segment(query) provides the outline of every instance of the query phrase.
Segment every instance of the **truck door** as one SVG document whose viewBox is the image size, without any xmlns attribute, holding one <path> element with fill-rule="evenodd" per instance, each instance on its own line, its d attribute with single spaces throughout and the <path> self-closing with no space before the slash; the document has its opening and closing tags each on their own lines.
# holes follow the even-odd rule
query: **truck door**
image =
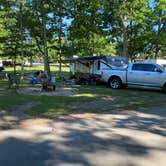
<svg viewBox="0 0 166 166">
<path fill-rule="evenodd" d="M 157 65 L 151 64 L 144 64 L 145 82 L 147 86 L 156 87 L 161 87 L 163 81 L 163 77 L 162 79 L 163 75 L 162 72 L 158 72 L 159 67 L 155 66 Z"/>
<path fill-rule="evenodd" d="M 128 85 L 133 85 L 144 86 L 145 82 L 144 68 L 143 64 L 136 63 L 135 65 L 134 63 L 130 70 L 128 70 L 127 75 L 127 79 Z"/>
<path fill-rule="evenodd" d="M 153 64 L 141 64 L 137 63 L 139 64 L 133 64 L 132 69 L 128 71 L 127 80 L 129 85 L 147 86 L 152 87 L 161 87 L 162 85 L 163 80 L 164 78 L 162 73 L 161 72 L 157 72 L 157 66 Z"/>
</svg>

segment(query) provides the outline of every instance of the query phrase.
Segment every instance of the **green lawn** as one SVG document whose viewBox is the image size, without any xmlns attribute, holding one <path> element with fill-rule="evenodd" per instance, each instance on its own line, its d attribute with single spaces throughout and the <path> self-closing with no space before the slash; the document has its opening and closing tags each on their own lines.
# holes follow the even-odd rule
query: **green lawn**
<svg viewBox="0 0 166 166">
<path fill-rule="evenodd" d="M 120 111 L 128 109 L 129 110 L 133 110 L 148 107 L 158 106 L 165 105 L 166 107 L 166 100 L 165 95 L 159 91 L 155 91 L 134 89 L 129 89 L 113 90 L 105 86 L 76 86 L 72 87 L 72 91 L 76 92 L 76 94 L 72 96 L 45 96 L 22 94 L 18 94 L 12 89 L 7 89 L 7 82 L 4 80 L 0 80 L 0 111 L 11 111 L 14 106 L 30 102 L 39 102 L 39 104 L 28 111 L 28 114 L 35 116 L 50 116 L 74 113 L 79 113 L 94 112 L 101 113 L 103 112 Z"/>
<path fill-rule="evenodd" d="M 25 83 L 29 83 L 31 79 L 36 71 L 44 71 L 44 66 L 38 66 L 28 67 L 24 67 L 24 80 L 20 80 L 21 72 L 21 67 L 19 66 L 17 66 L 16 69 L 17 76 L 16 81 L 17 79 L 19 83 L 20 81 L 20 86 L 25 86 Z M 6 75 L 6 73 L 11 73 L 13 78 L 14 78 L 14 71 L 13 67 L 5 67 L 5 70 L 1 72 L 0 73 L 0 80 L 3 79 L 5 79 Z M 60 81 L 59 78 L 60 78 L 59 67 L 57 66 L 50 66 L 51 75 L 56 77 L 57 80 Z M 65 67 L 63 66 L 62 68 L 61 77 L 63 77 L 67 79 L 68 77 L 69 79 L 69 67 Z"/>
<path fill-rule="evenodd" d="M 31 67 L 24 67 L 24 71 L 27 72 L 35 71 L 40 70 L 44 70 L 44 66 L 35 66 Z M 59 67 L 57 66 L 50 66 L 50 70 L 53 71 L 58 71 L 59 69 Z M 5 67 L 5 71 L 7 72 L 11 71 L 10 72 L 14 70 L 13 67 Z M 69 67 L 62 67 L 62 70 L 65 71 L 69 71 Z M 19 73 L 21 69 L 21 66 L 16 66 L 16 69 Z"/>
</svg>

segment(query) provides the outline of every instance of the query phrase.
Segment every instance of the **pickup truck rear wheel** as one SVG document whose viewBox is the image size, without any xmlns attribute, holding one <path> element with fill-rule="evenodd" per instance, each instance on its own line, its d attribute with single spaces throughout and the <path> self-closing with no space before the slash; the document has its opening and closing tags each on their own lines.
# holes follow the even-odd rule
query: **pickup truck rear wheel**
<svg viewBox="0 0 166 166">
<path fill-rule="evenodd" d="M 162 88 L 162 92 L 166 93 L 166 82 Z"/>
<path fill-rule="evenodd" d="M 113 89 L 118 89 L 122 87 L 122 83 L 121 79 L 117 77 L 112 77 L 114 78 L 110 78 L 109 81 L 109 86 Z"/>
</svg>

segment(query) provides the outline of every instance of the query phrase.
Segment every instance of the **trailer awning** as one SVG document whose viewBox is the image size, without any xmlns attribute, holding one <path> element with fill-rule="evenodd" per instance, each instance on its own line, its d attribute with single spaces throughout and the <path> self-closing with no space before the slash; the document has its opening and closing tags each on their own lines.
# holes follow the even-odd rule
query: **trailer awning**
<svg viewBox="0 0 166 166">
<path fill-rule="evenodd" d="M 104 62 L 108 65 L 112 67 L 110 68 L 116 68 L 114 69 L 121 68 L 126 68 L 128 65 L 128 59 L 126 57 L 114 56 L 105 56 L 101 55 L 103 56 L 91 56 L 77 57 L 61 61 L 64 63 L 73 63 L 78 62 L 86 65 L 87 63 L 87 61 L 91 63 L 94 63 L 92 62 L 99 59 L 100 60 L 104 60 Z M 103 61 L 102 62 L 103 64 Z"/>
<path fill-rule="evenodd" d="M 82 61 L 87 60 L 91 61 L 92 60 L 93 61 L 99 59 L 104 59 L 102 58 L 106 59 L 104 57 L 106 56 L 85 56 L 83 57 L 74 58 L 63 60 L 61 61 L 64 63 L 70 63 L 78 61 Z"/>
</svg>

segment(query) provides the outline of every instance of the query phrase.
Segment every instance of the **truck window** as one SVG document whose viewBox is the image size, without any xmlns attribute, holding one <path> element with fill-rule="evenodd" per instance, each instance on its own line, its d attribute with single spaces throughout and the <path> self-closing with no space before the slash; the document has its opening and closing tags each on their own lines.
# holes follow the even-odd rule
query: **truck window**
<svg viewBox="0 0 166 166">
<path fill-rule="evenodd" d="M 162 67 L 165 71 L 166 69 L 166 65 L 162 65 Z"/>
<path fill-rule="evenodd" d="M 156 66 L 152 64 L 133 64 L 132 70 L 139 71 L 144 71 L 155 72 L 155 70 Z"/>
<path fill-rule="evenodd" d="M 132 70 L 139 71 L 144 71 L 144 65 L 142 64 L 133 64 L 132 69 Z"/>
<path fill-rule="evenodd" d="M 144 64 L 144 71 L 155 72 L 155 70 L 156 66 L 152 64 Z"/>
</svg>

